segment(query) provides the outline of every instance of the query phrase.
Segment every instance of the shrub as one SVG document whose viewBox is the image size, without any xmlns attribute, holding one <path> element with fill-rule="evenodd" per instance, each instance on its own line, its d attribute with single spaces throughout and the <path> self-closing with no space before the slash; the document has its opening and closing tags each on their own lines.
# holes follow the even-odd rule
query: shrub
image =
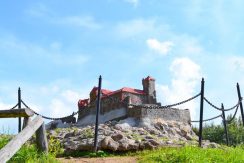
<svg viewBox="0 0 244 163">
<path fill-rule="evenodd" d="M 64 149 L 63 149 L 61 144 L 59 140 L 54 138 L 55 137 L 50 136 L 48 144 L 48 148 L 49 152 L 50 153 L 54 156 L 56 156 L 62 154 L 64 151 Z"/>
</svg>

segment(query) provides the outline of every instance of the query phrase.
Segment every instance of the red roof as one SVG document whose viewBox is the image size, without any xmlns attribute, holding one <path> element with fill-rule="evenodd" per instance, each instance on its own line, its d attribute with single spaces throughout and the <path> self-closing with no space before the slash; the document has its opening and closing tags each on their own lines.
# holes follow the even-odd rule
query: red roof
<svg viewBox="0 0 244 163">
<path fill-rule="evenodd" d="M 107 98 L 105 97 L 109 96 L 113 95 L 117 93 L 126 92 L 136 94 L 145 95 L 146 93 L 142 90 L 126 87 L 124 87 L 118 90 L 114 91 L 113 91 L 105 89 L 101 89 L 101 92 L 103 96 L 101 97 L 103 98 Z M 88 99 L 83 99 L 85 100 L 81 100 L 77 103 L 79 104 L 77 105 L 84 106 L 88 105 L 89 101 Z M 94 93 L 97 95 L 97 93 L 98 87 L 93 87 L 93 88 L 90 93 L 90 95 Z M 151 81 L 151 80 L 155 81 L 155 79 L 150 76 L 149 76 L 144 79 L 142 80 L 146 80 Z"/>
<path fill-rule="evenodd" d="M 102 95 L 103 95 L 102 98 L 106 98 L 108 96 L 114 95 L 114 94 L 122 92 L 126 92 L 136 94 L 144 95 L 146 93 L 142 90 L 137 89 L 126 87 L 124 87 L 118 90 L 114 91 L 113 91 L 105 89 L 101 89 Z M 85 99 L 83 100 L 79 100 L 78 105 L 79 107 L 83 107 L 88 105 L 89 101 L 89 99 Z M 91 91 L 91 92 L 95 91 L 97 94 L 98 87 L 94 87 Z"/>
<path fill-rule="evenodd" d="M 102 94 L 109 94 L 113 92 L 113 91 L 105 89 L 101 89 Z"/>
<path fill-rule="evenodd" d="M 84 100 L 79 100 L 78 103 L 79 108 L 87 106 L 89 103 L 89 99 L 82 99 Z"/>
<path fill-rule="evenodd" d="M 144 94 L 146 93 L 142 90 L 135 89 L 133 88 L 124 87 L 118 90 L 109 92 L 110 93 L 106 93 L 103 95 L 110 96 L 117 93 L 121 92 L 125 92 L 137 94 Z"/>
<path fill-rule="evenodd" d="M 101 93 L 104 94 L 108 94 L 112 92 L 113 92 L 113 91 L 105 89 L 101 89 Z M 92 87 L 94 88 L 90 91 L 93 92 L 95 91 L 97 95 L 97 93 L 98 87 Z"/>
<path fill-rule="evenodd" d="M 144 94 L 146 93 L 142 90 L 132 88 L 126 87 L 124 87 L 118 90 L 114 91 L 113 91 L 105 89 L 101 89 L 102 94 L 108 96 L 115 94 L 119 92 L 127 92 L 137 94 Z M 94 87 L 91 92 L 96 91 L 97 91 L 98 88 L 96 87 Z"/>
<path fill-rule="evenodd" d="M 123 91 L 121 92 L 126 92 L 138 94 L 144 94 L 146 93 L 142 90 L 131 88 L 125 87 L 121 89 Z"/>
</svg>

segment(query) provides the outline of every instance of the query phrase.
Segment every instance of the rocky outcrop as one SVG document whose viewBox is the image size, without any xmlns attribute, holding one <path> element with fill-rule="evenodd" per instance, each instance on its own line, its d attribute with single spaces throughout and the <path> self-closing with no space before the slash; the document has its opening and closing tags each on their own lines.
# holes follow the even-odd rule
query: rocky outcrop
<svg viewBox="0 0 244 163">
<path fill-rule="evenodd" d="M 165 121 L 158 119 L 153 122 L 147 119 L 143 121 L 137 121 L 134 119 L 130 118 L 125 120 L 117 122 L 118 121 L 113 121 L 103 124 L 99 124 L 98 144 L 98 148 L 102 150 L 121 151 L 129 151 L 147 149 L 153 149 L 162 146 L 183 146 L 188 144 L 191 145 L 197 145 L 198 138 L 193 131 L 191 127 L 188 123 L 177 122 L 173 121 Z M 60 128 L 55 130 L 49 130 L 48 138 L 53 138 L 59 140 L 63 146 L 66 152 L 70 152 L 80 150 L 92 150 L 94 142 L 94 128 L 96 127 L 90 125 L 85 127 Z M 218 145 L 208 142 L 202 144 L 207 147 L 217 147 Z"/>
</svg>

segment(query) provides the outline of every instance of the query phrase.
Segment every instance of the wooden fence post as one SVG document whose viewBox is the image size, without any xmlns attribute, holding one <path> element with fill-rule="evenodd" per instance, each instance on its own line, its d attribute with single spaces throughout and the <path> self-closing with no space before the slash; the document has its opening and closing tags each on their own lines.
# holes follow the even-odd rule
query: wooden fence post
<svg viewBox="0 0 244 163">
<path fill-rule="evenodd" d="M 21 147 L 36 131 L 36 130 L 41 129 L 39 130 L 45 131 L 42 129 L 44 128 L 40 129 L 40 126 L 43 125 L 44 122 L 41 116 L 38 116 L 28 124 L 19 134 L 12 138 L 8 144 L 3 147 L 0 151 L 0 162 L 7 162 Z M 44 140 L 46 140 L 45 138 Z"/>
<path fill-rule="evenodd" d="M 38 151 L 46 152 L 47 154 L 48 150 L 48 144 L 46 134 L 45 127 L 45 123 L 43 122 L 41 126 L 37 129 L 36 134 L 36 138 L 37 148 L 40 150 Z"/>
<path fill-rule="evenodd" d="M 227 146 L 229 146 L 229 138 L 227 126 L 226 121 L 224 107 L 223 102 L 221 106 L 222 111 L 222 115 L 224 128 L 225 132 L 226 142 Z"/>
<path fill-rule="evenodd" d="M 98 89 L 97 102 L 96 106 L 97 106 L 96 112 L 96 116 L 95 131 L 94 146 L 94 151 L 97 152 L 98 144 L 97 140 L 98 138 L 98 125 L 99 121 L 100 107 L 100 103 L 101 95 L 100 97 L 101 93 L 102 79 L 101 74 L 99 78 Z"/>
<path fill-rule="evenodd" d="M 34 112 L 31 110 L 27 108 L 23 109 L 19 109 L 5 110 L 0 110 L 0 118 L 11 118 L 22 117 L 26 118 L 24 117 L 30 117 L 34 115 Z"/>
<path fill-rule="evenodd" d="M 22 130 L 30 123 L 31 119 L 30 117 L 24 117 Z"/>
<path fill-rule="evenodd" d="M 237 83 L 237 88 L 238 96 L 240 103 L 240 107 L 242 119 L 243 127 L 244 125 L 244 113 L 243 109 L 242 98 L 240 90 L 239 83 Z"/>
<path fill-rule="evenodd" d="M 201 91 L 200 106 L 200 116 L 199 131 L 199 147 L 203 146 L 202 145 L 202 131 L 203 117 L 203 113 L 204 99 L 204 82 L 205 84 L 204 78 L 202 78 L 201 85 Z"/>
</svg>

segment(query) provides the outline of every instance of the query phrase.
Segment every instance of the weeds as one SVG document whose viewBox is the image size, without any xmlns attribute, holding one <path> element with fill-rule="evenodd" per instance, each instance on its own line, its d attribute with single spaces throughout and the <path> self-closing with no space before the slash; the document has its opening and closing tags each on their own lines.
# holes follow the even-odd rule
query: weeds
<svg viewBox="0 0 244 163">
<path fill-rule="evenodd" d="M 62 154 L 64 151 L 64 149 L 63 149 L 61 144 L 59 140 L 54 138 L 55 137 L 50 137 L 49 140 L 48 145 L 49 143 L 48 150 L 49 148 L 49 153 L 53 153 L 51 154 L 55 156 Z"/>
<path fill-rule="evenodd" d="M 55 155 L 51 153 L 52 154 L 39 153 L 35 145 L 36 144 L 31 144 L 27 142 L 21 148 L 8 162 L 10 163 L 12 162 L 17 163 L 15 162 L 20 163 L 24 162 L 31 163 L 55 163 L 59 162 L 55 159 Z M 0 138 L 0 148 L 4 147 L 7 143 L 11 140 L 12 136 L 6 135 L 1 135 Z"/>
</svg>

